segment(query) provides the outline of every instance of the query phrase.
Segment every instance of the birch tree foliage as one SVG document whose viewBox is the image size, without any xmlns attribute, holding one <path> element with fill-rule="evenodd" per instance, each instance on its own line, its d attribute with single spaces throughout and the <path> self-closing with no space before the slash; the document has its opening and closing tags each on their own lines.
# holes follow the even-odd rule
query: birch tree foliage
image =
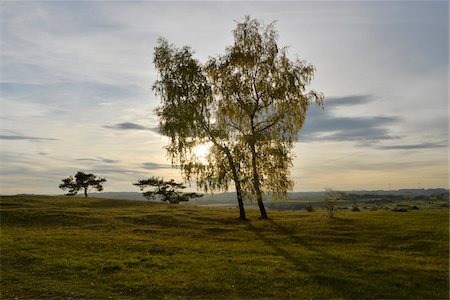
<svg viewBox="0 0 450 300">
<path fill-rule="evenodd" d="M 206 191 L 221 190 L 226 190 L 231 180 L 239 180 L 231 175 L 230 157 L 226 155 L 227 150 L 233 160 L 233 141 L 228 138 L 227 134 L 219 124 L 215 121 L 217 104 L 207 79 L 203 72 L 201 64 L 194 58 L 192 50 L 186 46 L 180 49 L 170 44 L 164 39 L 159 39 L 154 54 L 154 63 L 160 78 L 155 82 L 153 89 L 161 98 L 161 105 L 155 111 L 160 122 L 159 126 L 161 134 L 169 137 L 169 143 L 166 147 L 167 153 L 173 164 L 179 165 L 185 179 L 195 178 L 199 187 Z M 195 147 L 208 142 L 212 144 L 206 163 L 200 157 L 196 156 Z"/>
<path fill-rule="evenodd" d="M 210 118 L 209 105 L 212 99 L 210 89 L 197 61 L 192 58 L 192 52 L 189 47 L 185 47 L 178 49 L 168 44 L 166 40 L 160 39 L 154 53 L 154 60 L 155 66 L 159 73 L 160 79 L 154 83 L 153 90 L 162 98 L 161 105 L 155 110 L 160 122 L 160 132 L 164 135 L 169 137 L 170 143 L 166 148 L 167 152 L 173 163 L 179 162 L 183 166 L 194 158 L 195 154 L 192 149 L 203 142 L 206 142 L 207 138 L 204 127 L 208 126 L 208 122 Z"/>
<path fill-rule="evenodd" d="M 277 44 L 277 34 L 273 23 L 266 26 L 257 20 L 247 17 L 233 30 L 234 44 L 228 47 L 224 55 L 212 58 L 208 61 L 205 68 L 212 85 L 214 97 L 219 99 L 217 107 L 216 117 L 220 123 L 226 126 L 226 131 L 231 132 L 241 142 L 246 158 L 242 159 L 246 173 L 252 173 L 252 180 L 243 180 L 244 190 L 251 190 L 257 198 L 261 198 L 259 189 L 273 192 L 277 196 L 282 196 L 294 186 L 289 177 L 289 170 L 293 161 L 292 149 L 304 121 L 308 107 L 312 102 L 322 105 L 323 96 L 313 90 L 306 91 L 313 77 L 315 69 L 311 64 L 299 59 L 290 60 L 286 46 L 280 49 Z M 250 166 L 250 162 L 255 164 Z"/>
<path fill-rule="evenodd" d="M 293 156 L 292 150 L 304 121 L 308 107 L 312 102 L 322 106 L 323 96 L 313 90 L 307 90 L 315 71 L 314 66 L 299 59 L 290 60 L 286 47 L 279 48 L 277 44 L 277 34 L 273 23 L 265 25 L 259 21 L 247 17 L 233 30 L 234 44 L 228 47 L 223 55 L 209 59 L 204 66 L 193 58 L 190 47 L 176 48 L 160 38 L 155 50 L 154 61 L 160 77 L 153 87 L 162 100 L 162 105 L 155 110 L 160 122 L 161 133 L 169 137 L 170 142 L 166 149 L 174 164 L 179 164 L 186 179 L 196 176 L 198 186 L 205 190 L 226 189 L 232 179 L 235 183 L 239 199 L 244 193 L 250 198 L 257 198 L 263 219 L 267 217 L 262 200 L 262 192 L 272 192 L 275 197 L 283 197 L 294 186 L 290 178 Z M 209 141 L 212 145 L 207 163 L 202 163 L 193 150 L 196 146 Z"/>
<path fill-rule="evenodd" d="M 154 53 L 154 62 L 159 75 L 159 80 L 155 82 L 153 89 L 161 98 L 161 105 L 155 110 L 160 122 L 160 132 L 169 137 L 170 142 L 166 149 L 172 163 L 180 166 L 184 179 L 196 178 L 197 186 L 205 191 L 222 190 L 227 190 L 230 182 L 234 181 L 239 209 L 240 220 L 246 220 L 239 168 L 239 156 L 235 153 L 240 151 L 235 147 L 236 141 L 230 137 L 225 127 L 217 121 L 217 99 L 213 97 L 211 87 L 203 71 L 201 64 L 192 57 L 192 52 L 189 47 L 177 48 L 169 44 L 165 39 L 160 39 Z M 195 147 L 208 142 L 212 144 L 206 163 L 196 156 Z"/>
<path fill-rule="evenodd" d="M 206 79 L 203 75 L 200 67 L 197 61 L 192 58 L 192 51 L 188 46 L 181 49 L 177 49 L 170 45 L 165 39 L 160 39 L 158 47 L 155 48 L 154 59 L 155 66 L 159 72 L 160 78 L 153 86 L 154 91 L 162 97 L 162 105 L 156 109 L 156 113 L 160 121 L 160 132 L 171 139 L 171 146 L 177 149 L 167 149 L 171 156 L 183 158 L 192 147 L 199 143 L 206 141 L 207 136 L 204 127 L 209 126 L 211 105 L 212 99 L 209 86 Z"/>
</svg>

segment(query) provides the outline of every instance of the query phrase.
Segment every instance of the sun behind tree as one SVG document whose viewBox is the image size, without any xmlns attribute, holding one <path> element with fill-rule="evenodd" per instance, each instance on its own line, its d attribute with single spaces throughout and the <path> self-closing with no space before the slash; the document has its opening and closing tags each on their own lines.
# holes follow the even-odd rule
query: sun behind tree
<svg viewBox="0 0 450 300">
<path fill-rule="evenodd" d="M 187 180 L 196 179 L 198 187 L 206 191 L 227 190 L 229 184 L 234 181 L 240 212 L 240 219 L 246 219 L 242 199 L 256 199 L 263 220 L 268 218 L 263 202 L 263 193 L 271 193 L 274 198 L 286 198 L 287 192 L 293 189 L 293 181 L 289 178 L 294 156 L 292 151 L 305 120 L 308 107 L 314 103 L 321 106 L 324 98 L 322 94 L 308 88 L 315 72 L 314 66 L 300 59 L 290 59 L 287 48 L 278 46 L 278 34 L 273 23 L 266 25 L 261 21 L 246 16 L 237 26 L 233 33 L 235 43 L 225 49 L 225 54 L 209 58 L 207 62 L 203 65 L 193 57 L 193 52 L 189 47 L 177 48 L 164 39 L 159 39 L 154 54 L 154 62 L 159 76 L 153 88 L 157 95 L 161 97 L 161 104 L 155 111 L 159 121 L 160 132 L 169 138 L 169 144 L 166 148 L 172 163 L 180 167 L 183 177 Z M 200 151 L 195 148 L 208 142 L 212 144 L 206 164 L 198 158 Z"/>
<path fill-rule="evenodd" d="M 202 144 L 197 145 L 199 146 L 194 147 L 193 152 L 197 159 L 202 162 L 205 163 L 207 162 L 207 156 L 209 155 L 211 146 L 212 146 L 211 143 L 206 143 Z"/>
</svg>

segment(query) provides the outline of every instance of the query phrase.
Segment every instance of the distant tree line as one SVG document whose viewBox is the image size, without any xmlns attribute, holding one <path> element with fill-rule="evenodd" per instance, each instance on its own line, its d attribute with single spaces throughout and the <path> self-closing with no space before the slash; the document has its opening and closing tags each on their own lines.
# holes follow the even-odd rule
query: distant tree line
<svg viewBox="0 0 450 300">
<path fill-rule="evenodd" d="M 442 192 L 437 192 L 429 194 L 419 195 L 405 195 L 383 194 L 376 194 L 366 193 L 362 194 L 348 193 L 347 195 L 347 199 L 352 200 L 356 200 L 361 199 L 365 200 L 378 201 L 391 202 L 411 199 L 413 200 L 436 201 L 442 201 L 449 200 L 449 191 L 444 191 Z"/>
</svg>

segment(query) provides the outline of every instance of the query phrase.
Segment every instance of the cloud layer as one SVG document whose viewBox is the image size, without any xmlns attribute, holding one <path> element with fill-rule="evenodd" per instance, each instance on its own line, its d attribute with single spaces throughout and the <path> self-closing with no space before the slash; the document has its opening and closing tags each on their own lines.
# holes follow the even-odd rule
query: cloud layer
<svg viewBox="0 0 450 300">
<path fill-rule="evenodd" d="M 335 109 L 344 107 L 349 108 L 356 105 L 361 105 L 373 101 L 373 97 L 368 95 L 356 95 L 358 96 L 337 97 L 326 99 L 325 104 L 325 109 L 318 108 L 313 105 L 308 111 L 305 124 L 300 133 L 300 141 L 306 142 L 323 141 L 358 142 L 358 145 L 366 145 L 376 143 L 385 140 L 400 139 L 400 137 L 391 134 L 390 125 L 401 122 L 400 118 L 396 116 L 358 116 L 348 117 L 336 116 L 334 113 Z"/>
<path fill-rule="evenodd" d="M 37 137 L 33 137 L 21 135 L 0 135 L 0 140 L 22 140 L 41 141 L 54 141 L 59 139 L 47 138 Z"/>
<path fill-rule="evenodd" d="M 132 191 L 131 181 L 151 175 L 181 180 L 179 170 L 170 166 L 164 148 L 168 139 L 158 134 L 158 121 L 153 112 L 159 101 L 150 88 L 157 77 L 152 61 L 153 49 L 158 37 L 162 36 L 178 46 L 190 45 L 201 62 L 224 51 L 233 41 L 232 32 L 237 20 L 248 14 L 267 23 L 276 20 L 280 46 L 288 46 L 290 57 L 304 59 L 316 67 L 316 74 L 311 87 L 325 94 L 325 109 L 311 106 L 294 152 L 297 157 L 292 173 L 297 190 L 319 190 L 326 186 L 352 189 L 385 187 L 387 178 L 394 176 L 399 188 L 416 186 L 419 181 L 426 187 L 448 185 L 448 3 L 438 1 L 418 2 L 177 2 L 54 2 L 8 2 L 1 3 L 1 80 L 2 101 L 0 109 L 1 193 L 59 193 L 57 186 L 60 179 L 83 169 L 108 178 L 107 191 Z M 26 188 L 19 182 L 29 182 Z"/>
<path fill-rule="evenodd" d="M 151 131 L 157 133 L 159 133 L 159 128 L 157 127 L 146 127 L 142 125 L 131 122 L 123 122 L 125 123 L 120 123 L 113 125 L 106 125 L 104 126 L 105 128 L 123 130 L 146 130 Z"/>
</svg>

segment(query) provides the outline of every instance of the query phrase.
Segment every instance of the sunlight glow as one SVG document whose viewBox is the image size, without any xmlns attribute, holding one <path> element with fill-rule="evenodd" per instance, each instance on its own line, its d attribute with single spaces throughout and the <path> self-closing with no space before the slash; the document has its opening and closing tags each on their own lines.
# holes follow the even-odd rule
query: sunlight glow
<svg viewBox="0 0 450 300">
<path fill-rule="evenodd" d="M 209 143 L 204 143 L 206 144 L 201 144 L 195 147 L 194 149 L 194 153 L 197 158 L 201 161 L 205 163 L 207 162 L 207 155 L 209 154 L 209 150 L 211 146 L 211 144 Z"/>
</svg>

